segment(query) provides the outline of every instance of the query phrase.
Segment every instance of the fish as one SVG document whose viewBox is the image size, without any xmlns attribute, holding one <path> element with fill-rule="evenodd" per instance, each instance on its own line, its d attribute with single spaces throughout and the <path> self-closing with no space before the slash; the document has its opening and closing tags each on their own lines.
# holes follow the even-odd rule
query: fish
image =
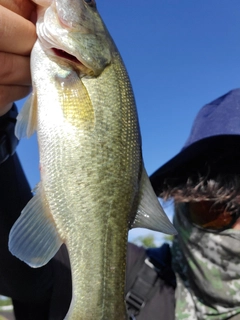
<svg viewBox="0 0 240 320">
<path fill-rule="evenodd" d="M 64 242 L 67 247 L 72 271 L 72 301 L 65 319 L 79 320 L 128 319 L 124 299 L 127 242 L 129 229 L 142 227 L 171 234 L 177 233 L 163 210 L 153 190 L 143 163 L 140 131 L 134 95 L 129 77 L 119 52 L 97 10 L 95 0 L 35 0 L 37 7 L 37 32 L 38 38 L 31 53 L 32 94 L 19 113 L 15 130 L 16 135 L 19 139 L 31 136 L 36 130 L 39 148 L 40 170 L 40 181 L 34 190 L 34 194 L 11 229 L 9 237 L 9 249 L 11 253 L 34 268 L 43 266 L 54 256 Z"/>
</svg>

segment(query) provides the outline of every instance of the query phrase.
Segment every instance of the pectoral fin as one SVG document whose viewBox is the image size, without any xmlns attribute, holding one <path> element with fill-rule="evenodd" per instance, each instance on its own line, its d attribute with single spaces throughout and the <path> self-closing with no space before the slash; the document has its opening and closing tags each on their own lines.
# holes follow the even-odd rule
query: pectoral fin
<svg viewBox="0 0 240 320">
<path fill-rule="evenodd" d="M 45 265 L 55 254 L 63 243 L 57 231 L 55 224 L 49 211 L 41 184 L 39 184 L 36 194 L 28 203 L 22 212 L 20 216 L 11 229 L 9 239 L 9 249 L 11 253 L 32 267 L 39 267 Z"/>
<path fill-rule="evenodd" d="M 169 234 L 175 234 L 177 233 L 175 229 L 163 210 L 161 206 L 153 189 L 148 176 L 146 172 L 145 168 L 143 168 L 140 186 L 140 199 L 138 208 L 136 216 L 134 221 L 131 227 L 134 228 L 140 227 Z"/>
<path fill-rule="evenodd" d="M 15 128 L 15 134 L 16 136 L 19 140 L 24 137 L 29 137 L 35 132 L 37 124 L 37 101 L 36 92 L 33 92 L 26 101 L 19 113 L 17 117 L 17 122 Z"/>
</svg>

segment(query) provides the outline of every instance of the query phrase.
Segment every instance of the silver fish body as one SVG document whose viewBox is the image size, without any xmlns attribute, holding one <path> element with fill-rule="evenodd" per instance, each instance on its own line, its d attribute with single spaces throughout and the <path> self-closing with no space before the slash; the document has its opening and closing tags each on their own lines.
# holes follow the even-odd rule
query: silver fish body
<svg viewBox="0 0 240 320">
<path fill-rule="evenodd" d="M 73 297 L 67 320 L 127 319 L 124 298 L 126 249 L 128 228 L 141 226 L 170 233 L 176 232 L 164 214 L 152 189 L 142 162 L 140 135 L 135 103 L 130 81 L 121 58 L 96 9 L 93 1 L 75 0 L 54 0 L 50 7 L 39 7 L 38 34 L 39 38 L 34 46 L 31 57 L 31 63 L 33 90 L 31 101 L 26 104 L 19 117 L 16 129 L 17 136 L 31 135 L 36 129 L 38 137 L 40 159 L 41 181 L 36 189 L 36 194 L 23 210 L 22 214 L 11 230 L 9 246 L 12 253 L 33 267 L 38 267 L 47 263 L 63 243 L 67 244 L 71 265 L 73 288 Z"/>
</svg>

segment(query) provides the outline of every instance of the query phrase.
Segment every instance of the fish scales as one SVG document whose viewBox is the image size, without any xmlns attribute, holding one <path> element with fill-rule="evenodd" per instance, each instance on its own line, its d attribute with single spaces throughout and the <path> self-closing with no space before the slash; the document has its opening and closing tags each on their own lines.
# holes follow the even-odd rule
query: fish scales
<svg viewBox="0 0 240 320">
<path fill-rule="evenodd" d="M 67 245 L 71 266 L 73 290 L 72 302 L 66 319 L 77 320 L 122 320 L 127 319 L 124 295 L 127 237 L 129 228 L 139 226 L 171 233 L 176 232 L 162 210 L 149 182 L 142 160 L 141 141 L 135 102 L 129 78 L 121 58 L 96 9 L 94 1 L 74 0 L 35 0 L 39 4 L 37 29 L 38 39 L 31 53 L 31 67 L 33 86 L 33 94 L 20 113 L 16 127 L 16 133 L 19 138 L 37 131 L 39 148 L 41 181 L 36 189 L 36 193 L 24 209 L 11 230 L 9 244 L 10 251 L 15 255 L 33 267 L 38 267 L 47 263 L 63 243 Z"/>
<path fill-rule="evenodd" d="M 44 172 L 44 186 L 50 209 L 54 214 L 54 219 L 61 236 L 66 242 L 68 249 L 71 263 L 73 284 L 78 290 L 73 289 L 75 293 L 76 309 L 76 319 L 110 319 L 114 314 L 118 314 L 120 319 L 124 319 L 125 311 L 124 303 L 118 306 L 117 300 L 123 301 L 125 272 L 126 244 L 129 218 L 138 189 L 141 154 L 139 146 L 139 134 L 138 127 L 131 124 L 136 114 L 132 107 L 133 99 L 131 89 L 123 95 L 121 93 L 129 84 L 126 74 L 115 61 L 100 75 L 96 84 L 85 82 L 94 110 L 94 125 L 89 136 L 84 136 L 84 128 L 75 126 L 76 130 L 72 133 L 68 132 L 64 136 L 61 129 L 57 137 L 55 119 L 51 132 L 46 132 L 50 125 L 42 123 L 38 130 L 39 148 L 45 151 L 40 155 L 40 162 Z M 47 110 L 39 111 L 39 119 L 48 119 L 53 111 L 46 105 Z M 73 119 L 75 112 L 71 112 L 72 103 L 64 114 L 68 114 L 66 121 L 71 117 L 70 123 L 77 122 Z M 62 208 L 58 203 L 59 195 L 67 195 Z M 77 276 L 80 270 L 84 270 L 84 277 Z M 95 301 L 96 305 L 89 303 L 89 299 Z M 99 283 L 99 289 L 95 289 L 96 283 Z M 49 149 L 49 140 L 52 141 Z M 42 111 L 45 116 L 40 116 Z M 112 83 L 116 88 L 112 89 Z"/>
</svg>

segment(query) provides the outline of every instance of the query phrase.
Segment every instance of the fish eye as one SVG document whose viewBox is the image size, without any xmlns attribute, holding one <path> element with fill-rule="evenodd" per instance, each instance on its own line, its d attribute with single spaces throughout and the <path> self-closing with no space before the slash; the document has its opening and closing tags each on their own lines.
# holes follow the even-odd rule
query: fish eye
<svg viewBox="0 0 240 320">
<path fill-rule="evenodd" d="M 96 4 L 95 0 L 84 0 L 85 3 L 92 7 L 95 7 L 96 5 Z"/>
</svg>

